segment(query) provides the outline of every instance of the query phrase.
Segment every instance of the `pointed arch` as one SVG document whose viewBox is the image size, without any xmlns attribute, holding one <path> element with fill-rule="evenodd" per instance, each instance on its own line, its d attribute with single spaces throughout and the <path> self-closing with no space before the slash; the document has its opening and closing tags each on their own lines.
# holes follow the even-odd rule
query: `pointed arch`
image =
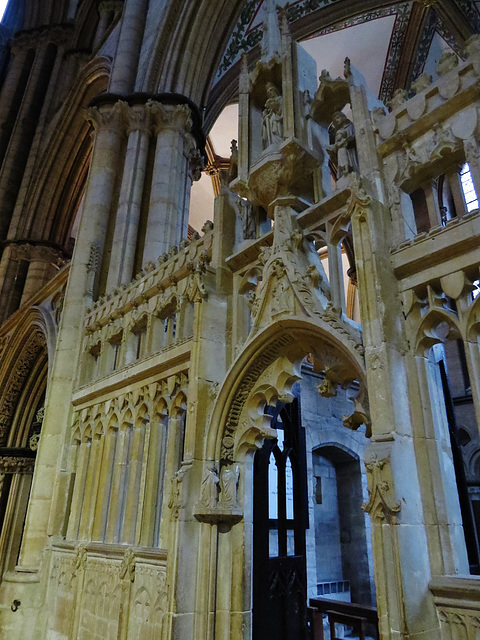
<svg viewBox="0 0 480 640">
<path fill-rule="evenodd" d="M 270 433 L 263 417 L 264 397 L 268 403 L 287 398 L 292 384 L 300 378 L 300 363 L 309 352 L 317 356 L 320 363 L 324 360 L 324 352 L 335 353 L 352 368 L 348 378 L 358 380 L 362 388 L 366 388 L 365 370 L 362 356 L 360 352 L 346 343 L 345 338 L 327 323 L 321 320 L 315 322 L 301 318 L 291 318 L 275 322 L 260 333 L 248 344 L 237 358 L 228 372 L 217 398 L 210 421 L 203 455 L 206 460 L 222 460 L 227 455 L 233 455 L 236 433 L 241 414 L 254 388 L 265 370 L 276 362 L 277 373 L 269 378 L 269 383 L 261 394 L 263 398 L 258 400 L 258 423 L 246 439 L 261 440 Z M 254 397 L 251 406 L 255 405 Z"/>
<path fill-rule="evenodd" d="M 22 228 L 18 230 L 22 236 L 38 240 L 47 240 L 54 245 L 63 248 L 67 245 L 83 193 L 87 177 L 92 143 L 90 135 L 90 126 L 85 119 L 84 114 L 85 109 L 94 97 L 106 90 L 111 66 L 111 62 L 107 58 L 99 57 L 87 64 L 78 78 L 63 105 L 54 116 L 50 124 L 50 141 L 38 163 L 40 169 L 31 184 L 25 203 L 26 214 L 22 218 Z"/>
</svg>

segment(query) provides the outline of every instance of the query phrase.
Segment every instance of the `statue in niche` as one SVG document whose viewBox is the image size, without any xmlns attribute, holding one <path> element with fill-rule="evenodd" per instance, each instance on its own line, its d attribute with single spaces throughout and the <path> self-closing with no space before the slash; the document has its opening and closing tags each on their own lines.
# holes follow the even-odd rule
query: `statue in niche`
<svg viewBox="0 0 480 640">
<path fill-rule="evenodd" d="M 240 470 L 238 466 L 234 470 L 227 467 L 222 468 L 220 476 L 220 487 L 221 491 L 219 505 L 223 508 L 238 508 L 237 496 L 238 480 L 239 480 Z"/>
<path fill-rule="evenodd" d="M 283 99 L 276 87 L 273 83 L 269 82 L 266 85 L 267 98 L 262 116 L 262 138 L 264 150 L 273 144 L 280 144 L 283 140 Z"/>
<path fill-rule="evenodd" d="M 218 492 L 217 485 L 219 484 L 219 480 L 216 469 L 213 467 L 208 469 L 202 481 L 200 504 L 207 509 L 216 509 Z"/>
<path fill-rule="evenodd" d="M 238 208 L 240 216 L 242 220 L 243 226 L 243 238 L 244 240 L 256 238 L 256 223 L 253 205 L 248 200 L 241 198 L 238 202 Z"/>
<path fill-rule="evenodd" d="M 355 140 L 355 133 L 353 123 L 347 118 L 343 112 L 338 111 L 333 114 L 332 122 L 335 132 L 334 144 L 327 148 L 330 154 L 336 158 L 337 170 L 337 179 L 359 170 L 358 163 Z"/>
</svg>

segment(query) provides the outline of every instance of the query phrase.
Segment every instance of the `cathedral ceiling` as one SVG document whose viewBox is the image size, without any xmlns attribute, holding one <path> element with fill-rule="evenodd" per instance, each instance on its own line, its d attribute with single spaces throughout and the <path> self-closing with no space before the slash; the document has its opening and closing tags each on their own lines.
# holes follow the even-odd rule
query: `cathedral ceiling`
<svg viewBox="0 0 480 640">
<path fill-rule="evenodd" d="M 325 51 L 329 52 L 319 70 L 328 68 L 329 62 L 341 56 L 348 42 L 348 54 L 354 63 L 368 79 L 368 65 L 376 67 L 374 75 L 370 74 L 372 84 L 371 89 L 378 91 L 378 96 L 385 102 L 389 100 L 397 88 L 408 88 L 413 80 L 423 72 L 433 46 L 434 50 L 449 47 L 461 56 L 465 40 L 471 33 L 480 31 L 480 3 L 472 0 L 412 0 L 404 2 L 387 2 L 379 0 L 366 0 L 359 2 L 352 0 L 278 0 L 278 4 L 285 6 L 294 38 L 300 40 L 330 36 L 328 48 L 319 45 L 317 58 L 314 44 L 307 45 L 318 64 Z M 253 52 L 262 38 L 262 23 L 265 0 L 248 0 L 232 33 L 214 81 L 214 86 L 221 85 L 237 66 L 242 54 Z M 331 36 L 342 31 L 348 34 L 336 39 Z"/>
</svg>

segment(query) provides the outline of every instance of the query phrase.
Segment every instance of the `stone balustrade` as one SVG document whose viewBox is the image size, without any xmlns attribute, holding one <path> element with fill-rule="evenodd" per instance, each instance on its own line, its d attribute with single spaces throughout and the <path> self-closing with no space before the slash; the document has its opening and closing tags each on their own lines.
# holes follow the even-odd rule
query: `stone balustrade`
<svg viewBox="0 0 480 640">
<path fill-rule="evenodd" d="M 79 383 L 92 382 L 122 367 L 176 345 L 190 338 L 193 333 L 194 305 L 208 296 L 205 283 L 208 278 L 209 266 L 212 254 L 213 226 L 210 222 L 204 228 L 206 235 L 190 243 L 183 240 L 179 247 L 172 247 L 168 253 L 161 256 L 156 265 L 150 262 L 129 285 L 122 285 L 94 303 L 92 308 L 87 310 L 83 351 L 83 364 Z"/>
<path fill-rule="evenodd" d="M 430 75 L 423 74 L 412 85 L 413 96 L 409 98 L 406 90 L 398 90 L 390 103 L 391 111 L 387 114 L 383 108 L 374 108 L 371 115 L 377 138 L 377 149 L 383 160 L 383 168 L 388 186 L 386 197 L 391 210 L 395 233 L 394 241 L 397 246 L 416 235 L 446 224 L 450 219 L 462 217 L 474 209 L 479 209 L 474 194 L 467 203 L 463 183 L 468 182 L 476 194 L 480 194 L 480 167 L 478 147 L 478 116 L 476 104 L 479 96 L 480 54 L 480 38 L 474 35 L 466 44 L 466 61 L 460 63 L 454 52 L 444 52 L 439 62 L 437 73 L 440 77 L 433 83 Z"/>
</svg>

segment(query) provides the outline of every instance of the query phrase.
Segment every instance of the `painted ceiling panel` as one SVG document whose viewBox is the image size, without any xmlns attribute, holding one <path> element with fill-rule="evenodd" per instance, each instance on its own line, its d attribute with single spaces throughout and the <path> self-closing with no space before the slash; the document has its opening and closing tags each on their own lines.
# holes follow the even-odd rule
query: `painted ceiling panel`
<svg viewBox="0 0 480 640">
<path fill-rule="evenodd" d="M 316 61 L 318 74 L 325 68 L 329 71 L 332 77 L 343 76 L 344 58 L 349 57 L 352 63 L 364 76 L 368 86 L 374 94 L 378 95 L 382 79 L 393 27 L 397 16 L 391 15 L 385 17 L 328 34 L 303 41 L 302 45 L 306 50 Z"/>
</svg>

